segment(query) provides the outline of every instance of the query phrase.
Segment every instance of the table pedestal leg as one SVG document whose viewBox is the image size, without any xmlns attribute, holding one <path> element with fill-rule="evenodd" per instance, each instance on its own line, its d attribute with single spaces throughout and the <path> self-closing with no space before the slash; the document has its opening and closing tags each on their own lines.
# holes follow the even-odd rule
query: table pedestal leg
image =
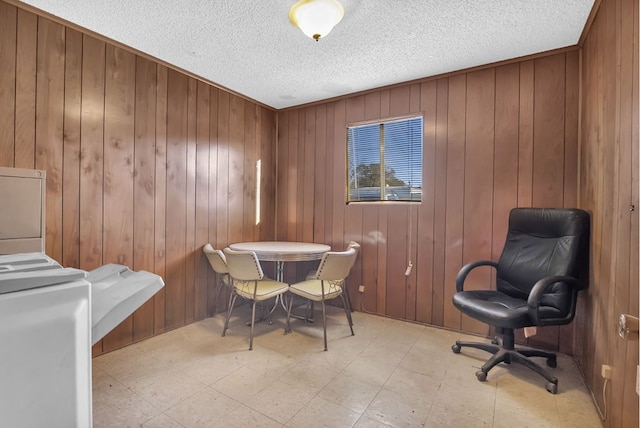
<svg viewBox="0 0 640 428">
<path fill-rule="evenodd" d="M 283 282 L 283 272 L 284 262 L 282 261 L 276 261 L 276 280 L 280 282 Z"/>
</svg>

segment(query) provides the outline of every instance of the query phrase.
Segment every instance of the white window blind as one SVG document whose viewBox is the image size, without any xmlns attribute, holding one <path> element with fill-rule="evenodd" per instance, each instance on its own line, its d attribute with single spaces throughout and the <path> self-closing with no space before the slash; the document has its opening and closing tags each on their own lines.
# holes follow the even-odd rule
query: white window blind
<svg viewBox="0 0 640 428">
<path fill-rule="evenodd" d="M 422 151 L 423 117 L 416 117 L 348 127 L 348 172 L 348 190 L 347 202 L 366 201 L 384 201 L 388 200 L 420 202 L 422 194 Z"/>
</svg>

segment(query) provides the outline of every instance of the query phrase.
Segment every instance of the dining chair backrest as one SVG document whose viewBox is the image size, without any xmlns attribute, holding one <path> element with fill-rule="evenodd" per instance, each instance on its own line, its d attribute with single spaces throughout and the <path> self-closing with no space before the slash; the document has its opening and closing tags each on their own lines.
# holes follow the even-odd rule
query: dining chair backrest
<svg viewBox="0 0 640 428">
<path fill-rule="evenodd" d="M 316 279 L 322 280 L 333 281 L 343 280 L 348 276 L 357 256 L 357 252 L 355 248 L 349 248 L 342 252 L 326 252 L 322 258 L 316 274 Z"/>
<path fill-rule="evenodd" d="M 203 247 L 203 251 L 205 254 L 211 266 L 214 271 L 220 274 L 225 274 L 229 273 L 229 272 L 225 255 L 221 250 L 216 250 L 208 243 Z"/>
<path fill-rule="evenodd" d="M 245 281 L 260 280 L 265 276 L 255 252 L 251 251 L 239 251 L 233 250 L 228 247 L 224 249 L 230 276 L 235 279 Z"/>
<path fill-rule="evenodd" d="M 348 243 L 347 250 L 352 248 L 356 250 L 356 256 L 360 250 L 361 246 L 358 242 L 354 241 L 351 241 Z M 353 257 L 353 264 L 355 264 L 356 258 L 356 257 Z"/>
</svg>

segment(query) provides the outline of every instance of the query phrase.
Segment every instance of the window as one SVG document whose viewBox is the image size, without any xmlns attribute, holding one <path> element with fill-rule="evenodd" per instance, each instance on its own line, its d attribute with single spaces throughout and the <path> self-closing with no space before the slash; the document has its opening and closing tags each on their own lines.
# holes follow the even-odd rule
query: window
<svg viewBox="0 0 640 428">
<path fill-rule="evenodd" d="M 387 121 L 377 123 L 349 126 L 348 131 L 347 173 L 348 181 L 348 189 L 347 202 L 374 201 L 388 201 L 386 200 L 420 202 L 422 194 L 422 152 L 423 118 L 421 116 Z"/>
</svg>

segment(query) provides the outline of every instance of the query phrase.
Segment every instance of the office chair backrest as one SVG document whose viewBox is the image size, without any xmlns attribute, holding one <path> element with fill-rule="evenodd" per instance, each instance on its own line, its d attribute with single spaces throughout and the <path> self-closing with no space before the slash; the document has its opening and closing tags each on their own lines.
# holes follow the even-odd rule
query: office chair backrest
<svg viewBox="0 0 640 428">
<path fill-rule="evenodd" d="M 220 250 L 215 250 L 210 244 L 206 244 L 203 248 L 203 252 L 204 252 L 211 266 L 214 271 L 220 274 L 225 274 L 229 272 L 228 269 L 225 254 Z"/>
<path fill-rule="evenodd" d="M 560 275 L 582 279 L 583 289 L 589 286 L 582 269 L 588 265 L 588 254 L 590 222 L 589 214 L 582 210 L 574 209 L 516 208 L 511 211 L 509 219 L 509 228 L 505 245 L 498 263 L 496 283 L 497 290 L 517 298 L 526 299 L 537 281 L 546 277 Z M 564 283 L 559 282 L 549 287 L 540 304 L 554 307 L 565 313 L 571 309 L 572 301 L 577 293 Z M 566 296 L 572 292 L 573 296 Z"/>
</svg>

